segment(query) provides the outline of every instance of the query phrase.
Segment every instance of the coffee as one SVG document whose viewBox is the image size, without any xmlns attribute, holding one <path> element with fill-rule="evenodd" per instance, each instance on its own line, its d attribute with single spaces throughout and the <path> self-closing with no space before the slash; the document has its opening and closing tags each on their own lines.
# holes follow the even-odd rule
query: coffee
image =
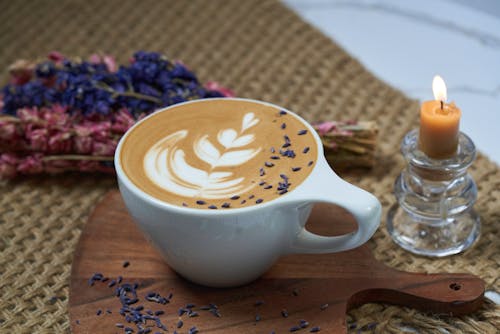
<svg viewBox="0 0 500 334">
<path fill-rule="evenodd" d="M 128 178 L 140 189 L 159 200 L 180 206 L 203 209 L 229 209 L 256 205 L 273 200 L 291 191 L 303 182 L 312 171 L 318 154 L 316 140 L 302 121 L 294 115 L 270 105 L 247 100 L 227 99 L 206 99 L 178 105 L 156 113 L 130 130 L 123 140 L 120 156 L 121 165 Z"/>
</svg>

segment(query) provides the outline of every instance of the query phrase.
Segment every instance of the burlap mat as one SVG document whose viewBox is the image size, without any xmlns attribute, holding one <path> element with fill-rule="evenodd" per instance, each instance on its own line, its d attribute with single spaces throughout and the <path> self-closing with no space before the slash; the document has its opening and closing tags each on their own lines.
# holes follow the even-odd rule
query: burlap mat
<svg viewBox="0 0 500 334">
<path fill-rule="evenodd" d="M 380 149 L 377 168 L 361 176 L 343 175 L 350 181 L 376 194 L 386 210 L 393 202 L 392 183 L 404 165 L 398 150 L 401 138 L 408 130 L 417 126 L 418 104 L 374 77 L 338 46 L 281 4 L 274 1 L 114 1 L 16 1 L 0 0 L 0 68 L 4 69 L 16 58 L 37 59 L 52 50 L 59 50 L 65 54 L 87 56 L 95 50 L 117 55 L 120 62 L 126 61 L 133 51 L 141 49 L 162 51 L 174 59 L 181 59 L 194 69 L 203 81 L 212 79 L 235 89 L 239 96 L 260 99 L 276 103 L 296 111 L 309 120 L 348 119 L 376 120 L 380 127 Z M 61 333 L 69 330 L 67 307 L 68 285 L 73 249 L 91 209 L 107 190 L 116 187 L 113 177 L 68 175 L 53 177 L 35 177 L 0 183 L 0 333 Z M 476 207 L 482 218 L 483 229 L 480 241 L 473 248 L 462 255 L 436 260 L 413 256 L 396 247 L 387 235 L 383 221 L 382 226 L 370 242 L 378 259 L 401 270 L 428 272 L 469 272 L 484 278 L 489 288 L 500 292 L 499 270 L 500 266 L 499 222 L 500 218 L 500 172 L 497 166 L 480 156 L 471 171 L 479 186 L 479 197 Z M 400 333 L 402 323 L 423 333 L 465 333 L 496 333 L 500 325 L 500 308 L 488 302 L 479 313 L 469 316 L 450 318 L 427 315 L 410 309 L 376 304 L 366 305 L 350 312 L 351 320 L 361 325 L 377 322 L 376 333 Z"/>
</svg>

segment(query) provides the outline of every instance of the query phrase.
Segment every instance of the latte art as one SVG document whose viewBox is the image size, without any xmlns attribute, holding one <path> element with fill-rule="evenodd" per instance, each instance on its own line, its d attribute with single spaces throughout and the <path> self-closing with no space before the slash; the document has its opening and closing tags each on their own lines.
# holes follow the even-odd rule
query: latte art
<svg viewBox="0 0 500 334">
<path fill-rule="evenodd" d="M 132 128 L 124 137 L 120 153 L 122 168 L 131 181 L 140 189 L 158 199 L 175 205 L 205 209 L 228 209 L 260 204 L 285 195 L 299 185 L 311 172 L 317 158 L 317 148 L 315 138 L 306 128 L 302 120 L 295 116 L 270 105 L 247 100 L 227 99 L 206 99 L 171 107 L 154 114 Z"/>
<path fill-rule="evenodd" d="M 179 196 L 213 199 L 227 198 L 231 195 L 248 191 L 255 187 L 255 183 L 243 182 L 250 176 L 238 176 L 230 171 L 224 171 L 223 167 L 241 166 L 253 158 L 263 149 L 259 147 L 249 147 L 255 140 L 255 134 L 246 134 L 248 130 L 259 122 L 253 113 L 246 113 L 243 118 L 241 128 L 239 132 L 231 128 L 218 131 L 217 140 L 224 150 L 219 150 L 211 141 L 208 135 L 203 135 L 193 143 L 192 148 L 197 158 L 205 162 L 209 169 L 203 170 L 190 165 L 186 160 L 186 155 L 184 151 L 176 146 L 179 141 L 185 139 L 190 130 L 181 130 L 167 136 L 156 143 L 152 148 L 148 150 L 144 158 L 144 169 L 151 182 L 164 189 Z"/>
</svg>

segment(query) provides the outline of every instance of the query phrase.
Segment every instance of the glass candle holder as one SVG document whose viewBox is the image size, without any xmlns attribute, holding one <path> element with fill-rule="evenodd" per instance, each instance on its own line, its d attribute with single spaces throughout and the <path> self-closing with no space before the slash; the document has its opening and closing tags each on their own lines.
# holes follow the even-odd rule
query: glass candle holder
<svg viewBox="0 0 500 334">
<path fill-rule="evenodd" d="M 480 218 L 474 210 L 473 206 L 477 198 L 477 187 L 471 176 L 467 173 L 467 169 L 472 163 L 476 156 L 475 145 L 467 135 L 460 133 L 456 155 L 447 159 L 434 159 L 430 158 L 418 149 L 418 130 L 412 130 L 405 136 L 401 145 L 401 151 L 407 162 L 407 166 L 395 181 L 394 190 L 397 203 L 390 208 L 387 218 L 387 224 L 388 232 L 396 243 L 403 248 L 413 253 L 433 257 L 441 257 L 459 253 L 469 248 L 480 235 Z"/>
</svg>

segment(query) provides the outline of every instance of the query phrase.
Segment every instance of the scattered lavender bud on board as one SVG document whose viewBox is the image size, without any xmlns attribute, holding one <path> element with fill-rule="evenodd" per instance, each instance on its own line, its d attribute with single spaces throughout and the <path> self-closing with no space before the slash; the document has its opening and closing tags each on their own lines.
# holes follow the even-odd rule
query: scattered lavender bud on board
<svg viewBox="0 0 500 334">
<path fill-rule="evenodd" d="M 318 326 L 314 326 L 316 327 L 312 327 L 310 330 L 311 333 L 316 333 L 320 331 L 320 327 Z"/>
<path fill-rule="evenodd" d="M 124 261 L 122 266 L 124 267 L 122 268 L 127 268 L 130 264 L 130 262 L 128 261 Z"/>
<path fill-rule="evenodd" d="M 287 318 L 289 315 L 288 311 L 285 309 L 284 308 L 281 312 L 282 317 Z"/>
<path fill-rule="evenodd" d="M 321 311 L 322 310 L 324 310 L 329 307 L 329 304 L 327 303 L 323 304 L 320 306 Z"/>
<path fill-rule="evenodd" d="M 309 322 L 305 320 L 301 320 L 299 321 L 299 325 L 301 328 L 305 328 L 309 326 Z"/>
<path fill-rule="evenodd" d="M 299 326 L 294 326 L 290 328 L 289 331 L 291 332 L 295 332 L 300 330 L 302 328 Z"/>
<path fill-rule="evenodd" d="M 255 317 L 255 322 L 259 322 L 261 319 L 261 317 L 258 313 Z"/>
<path fill-rule="evenodd" d="M 183 324 L 183 322 L 184 321 L 180 320 L 177 322 L 177 327 L 178 329 L 182 328 Z"/>
<path fill-rule="evenodd" d="M 219 309 L 211 309 L 210 312 L 215 316 L 219 318 L 221 317 L 221 315 L 218 310 Z"/>
</svg>

